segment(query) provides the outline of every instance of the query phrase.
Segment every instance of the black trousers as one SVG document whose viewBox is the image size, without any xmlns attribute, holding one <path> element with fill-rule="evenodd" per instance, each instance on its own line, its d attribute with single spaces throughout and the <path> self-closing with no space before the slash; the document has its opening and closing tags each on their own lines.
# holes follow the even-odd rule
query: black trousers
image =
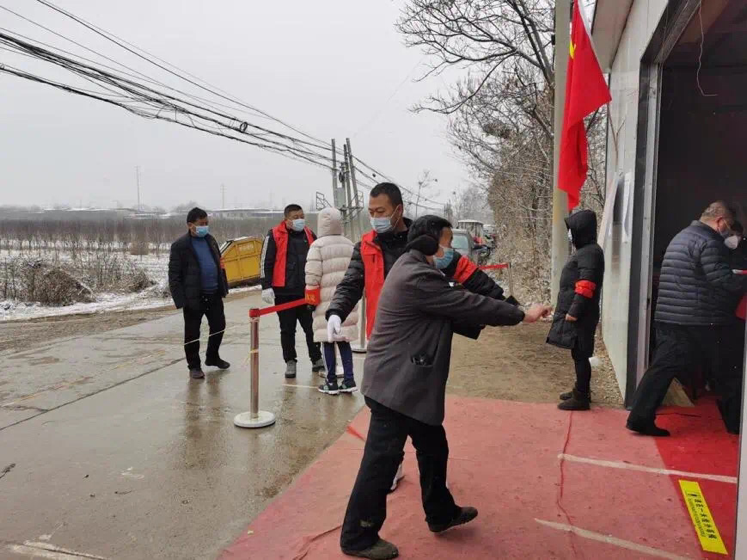
<svg viewBox="0 0 747 560">
<path fill-rule="evenodd" d="M 730 433 L 739 433 L 741 426 L 742 396 L 742 390 L 744 378 L 745 340 L 745 321 L 738 321 L 735 327 L 728 329 L 724 336 L 724 340 L 721 346 L 725 355 L 722 360 L 726 365 L 724 375 L 716 377 L 715 382 L 716 391 L 720 394 L 727 393 L 729 394 L 719 402 L 719 407 L 725 426 Z"/>
<path fill-rule="evenodd" d="M 737 374 L 725 342 L 736 326 L 683 326 L 656 322 L 655 326 L 656 332 L 656 345 L 652 362 L 637 389 L 634 396 L 628 422 L 636 426 L 646 426 L 654 421 L 656 412 L 665 397 L 671 381 L 677 376 L 683 374 L 692 374 L 693 370 L 699 366 L 709 367 L 714 373 L 717 391 L 721 398 L 720 405 L 732 411 L 737 410 L 741 397 L 742 380 L 741 371 Z"/>
<path fill-rule="evenodd" d="M 576 375 L 576 390 L 581 393 L 587 395 L 590 393 L 591 368 L 588 355 L 575 347 L 571 352 L 574 363 Z"/>
<path fill-rule="evenodd" d="M 362 461 L 347 508 L 341 535 L 341 546 L 343 550 L 361 551 L 371 546 L 380 538 L 378 534 L 386 518 L 386 500 L 398 467 L 404 456 L 404 445 L 409 434 L 416 450 L 419 469 L 422 500 L 427 522 L 440 524 L 450 521 L 460 511 L 446 485 L 447 466 L 449 450 L 444 427 L 428 425 L 394 411 L 367 397 L 366 402 L 371 410 L 371 419 Z"/>
<path fill-rule="evenodd" d="M 185 326 L 185 343 L 184 347 L 189 370 L 201 369 L 200 351 L 200 329 L 203 316 L 207 317 L 210 335 L 207 348 L 206 359 L 210 361 L 219 359 L 219 350 L 226 324 L 223 301 L 220 293 L 202 294 L 199 308 L 185 307 L 183 311 Z"/>
<path fill-rule="evenodd" d="M 284 361 L 298 360 L 295 345 L 296 323 L 300 323 L 305 335 L 309 356 L 313 363 L 322 359 L 321 349 L 319 344 L 314 342 L 313 335 L 313 318 L 311 310 L 305 305 L 283 311 L 277 313 L 280 325 L 281 337 L 281 343 Z M 304 298 L 303 294 L 299 295 L 276 295 L 275 300 L 276 305 L 287 303 Z"/>
</svg>

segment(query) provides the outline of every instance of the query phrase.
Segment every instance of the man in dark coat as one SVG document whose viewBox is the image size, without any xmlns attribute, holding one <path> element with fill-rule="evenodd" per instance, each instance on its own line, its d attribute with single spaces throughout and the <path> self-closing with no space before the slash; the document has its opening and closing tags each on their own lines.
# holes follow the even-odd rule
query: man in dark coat
<svg viewBox="0 0 747 560">
<path fill-rule="evenodd" d="M 366 313 L 366 336 L 370 338 L 374 328 L 378 302 L 385 280 L 394 264 L 405 251 L 409 231 L 412 221 L 404 217 L 404 204 L 401 192 L 397 185 L 386 182 L 378 184 L 371 190 L 368 207 L 372 230 L 364 235 L 356 245 L 346 273 L 336 290 L 326 316 L 328 323 L 328 334 L 330 343 L 340 332 L 341 325 L 365 293 Z M 454 251 L 451 260 L 442 272 L 449 278 L 461 284 L 471 292 L 519 305 L 512 295 L 505 299 L 503 289 L 466 257 Z M 400 465 L 390 489 L 395 490 L 399 481 L 404 475 Z"/>
<path fill-rule="evenodd" d="M 741 378 L 724 374 L 728 369 L 723 362 L 723 343 L 730 330 L 737 329 L 735 311 L 740 299 L 747 290 L 747 277 L 735 275 L 730 265 L 730 255 L 725 243 L 735 222 L 735 211 L 722 202 L 715 202 L 704 211 L 699 221 L 695 221 L 673 238 L 666 251 L 661 270 L 659 293 L 655 317 L 656 345 L 652 362 L 636 390 L 627 422 L 628 429 L 647 435 L 668 436 L 669 432 L 654 425 L 656 410 L 661 404 L 674 377 L 692 371 L 694 365 L 703 363 L 712 365 L 722 406 L 730 409 L 737 407 L 741 393 Z"/>
<path fill-rule="evenodd" d="M 415 221 L 408 234 L 408 250 L 392 267 L 380 295 L 376 324 L 369 343 L 361 390 L 371 411 L 371 419 L 362 462 L 349 502 L 341 534 L 341 549 L 347 555 L 373 559 L 395 558 L 398 549 L 378 536 L 386 516 L 386 502 L 392 479 L 402 459 L 406 439 L 409 435 L 417 452 L 423 503 L 429 528 L 434 534 L 468 522 L 477 516 L 477 509 L 457 506 L 446 485 L 448 446 L 444 429 L 445 390 L 449 372 L 452 338 L 456 324 L 461 328 L 475 328 L 533 322 L 550 312 L 548 308 L 536 306 L 526 312 L 511 304 L 452 287 L 441 271 L 453 256 L 451 245 L 451 223 L 437 216 L 424 216 Z"/>
<path fill-rule="evenodd" d="M 595 334 L 600 314 L 600 300 L 605 267 L 603 251 L 596 242 L 597 230 L 596 214 L 590 210 L 583 210 L 570 216 L 565 220 L 571 240 L 576 249 L 575 253 L 570 257 L 561 274 L 558 298 L 552 325 L 547 342 L 562 348 L 570 349 L 575 366 L 576 376 L 576 383 L 572 391 L 560 395 L 561 402 L 558 407 L 562 410 L 588 410 L 590 406 L 590 387 L 591 369 L 589 358 L 593 355 Z"/>
<path fill-rule="evenodd" d="M 176 309 L 183 309 L 185 328 L 185 343 L 184 347 L 191 378 L 196 379 L 204 379 L 199 351 L 200 327 L 203 315 L 207 317 L 210 331 L 205 364 L 223 369 L 229 368 L 230 364 L 219 357 L 219 350 L 226 324 L 222 299 L 228 294 L 228 284 L 221 260 L 220 250 L 214 237 L 209 234 L 208 214 L 200 208 L 194 208 L 188 213 L 187 220 L 188 232 L 172 244 L 169 263 L 169 287 Z"/>
<path fill-rule="evenodd" d="M 268 232 L 263 245 L 260 269 L 263 301 L 271 305 L 278 305 L 304 299 L 305 295 L 305 266 L 309 248 L 316 238 L 314 232 L 306 226 L 304 210 L 298 204 L 290 204 L 284 210 L 284 220 Z M 295 345 L 296 324 L 299 323 L 304 331 L 313 372 L 324 372 L 325 368 L 321 353 L 320 345 L 314 342 L 313 334 L 313 315 L 307 304 L 277 312 L 280 325 L 280 334 L 283 357 L 286 364 L 285 377 L 291 379 L 297 376 L 297 355 Z"/>
</svg>

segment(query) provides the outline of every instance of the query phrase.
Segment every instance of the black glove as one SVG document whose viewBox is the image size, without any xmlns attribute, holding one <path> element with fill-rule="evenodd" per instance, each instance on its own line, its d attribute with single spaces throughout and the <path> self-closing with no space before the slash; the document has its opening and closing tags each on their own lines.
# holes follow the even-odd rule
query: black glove
<svg viewBox="0 0 747 560">
<path fill-rule="evenodd" d="M 505 301 L 508 303 L 517 307 L 520 307 L 521 305 L 511 294 Z"/>
</svg>

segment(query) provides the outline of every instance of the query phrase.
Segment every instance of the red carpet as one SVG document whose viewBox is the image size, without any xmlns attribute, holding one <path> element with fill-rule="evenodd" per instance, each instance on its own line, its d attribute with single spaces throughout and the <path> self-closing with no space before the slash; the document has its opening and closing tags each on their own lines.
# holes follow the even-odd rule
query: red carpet
<svg viewBox="0 0 747 560">
<path fill-rule="evenodd" d="M 737 477 L 739 446 L 739 436 L 728 434 L 725 429 L 713 397 L 705 397 L 698 400 L 695 408 L 668 407 L 661 410 L 657 423 L 672 432 L 672 437 L 657 439 L 657 446 L 666 468 L 670 469 Z M 735 537 L 736 502 L 737 488 L 735 484 L 704 480 L 698 480 L 708 505 L 727 549 L 731 550 Z M 679 480 L 686 477 L 671 476 L 672 481 L 679 493 Z M 701 556 L 711 558 L 724 558 L 723 555 L 710 554 Z M 680 500 L 684 511 L 686 511 L 684 501 Z"/>
<path fill-rule="evenodd" d="M 449 483 L 458 503 L 477 507 L 481 515 L 472 524 L 437 537 L 428 532 L 421 506 L 416 462 L 412 448 L 407 449 L 404 481 L 388 501 L 388 518 L 381 535 L 399 545 L 402 558 L 452 559 L 511 558 L 596 558 L 704 558 L 679 490 L 667 475 L 630 469 L 631 465 L 733 475 L 736 468 L 736 437 L 723 435 L 720 421 L 706 404 L 685 411 L 700 418 L 667 414 L 660 423 L 676 432 L 670 440 L 660 440 L 661 456 L 655 439 L 637 436 L 624 429 L 625 411 L 598 408 L 588 413 L 564 414 L 553 406 L 477 399 L 449 398 L 446 425 L 451 451 Z M 223 559 L 344 559 L 339 550 L 339 527 L 360 461 L 363 442 L 346 432 L 249 526 L 249 530 L 222 554 Z M 735 485 L 699 480 L 728 549 L 733 545 Z M 369 414 L 364 409 L 352 423 L 352 429 L 365 436 Z M 564 530 L 570 525 L 578 529 L 572 534 Z M 558 459 L 565 449 L 565 460 Z"/>
</svg>

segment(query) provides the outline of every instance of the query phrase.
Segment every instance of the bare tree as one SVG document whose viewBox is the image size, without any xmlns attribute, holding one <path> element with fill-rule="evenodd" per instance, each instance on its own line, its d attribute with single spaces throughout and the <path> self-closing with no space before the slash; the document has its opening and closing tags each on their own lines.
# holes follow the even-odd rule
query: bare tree
<svg viewBox="0 0 747 560">
<path fill-rule="evenodd" d="M 474 194 L 486 197 L 493 212 L 503 258 L 523 266 L 532 291 L 532 296 L 549 294 L 547 283 L 553 184 L 553 125 L 555 82 L 553 35 L 554 27 L 554 2 L 550 0 L 409 0 L 397 25 L 408 46 L 419 48 L 428 56 L 429 70 L 418 79 L 459 71 L 458 78 L 446 90 L 435 93 L 415 107 L 415 111 L 431 111 L 448 116 L 449 138 L 470 170 L 476 189 L 461 192 L 451 209 L 459 218 Z M 603 164 L 605 112 L 601 111 L 589 119 L 590 173 L 581 203 L 598 211 L 604 204 Z"/>
<path fill-rule="evenodd" d="M 439 180 L 432 177 L 430 170 L 424 170 L 421 174 L 417 182 L 417 190 L 408 196 L 406 195 L 406 206 L 414 207 L 414 213 L 413 217 L 416 218 L 421 214 L 421 208 L 427 209 L 429 213 L 433 213 L 436 209 L 432 208 L 433 203 L 429 201 L 440 194 L 435 188 L 435 183 Z"/>
</svg>

